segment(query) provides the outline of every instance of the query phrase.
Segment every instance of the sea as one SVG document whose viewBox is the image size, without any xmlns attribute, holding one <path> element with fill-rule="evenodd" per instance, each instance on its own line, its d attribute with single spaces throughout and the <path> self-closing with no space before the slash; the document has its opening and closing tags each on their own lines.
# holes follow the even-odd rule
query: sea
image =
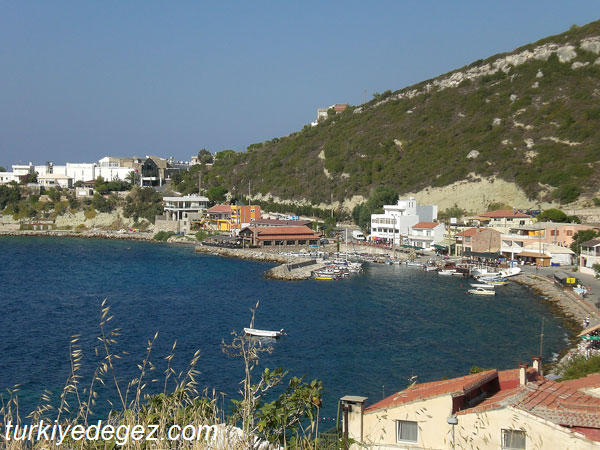
<svg viewBox="0 0 600 450">
<path fill-rule="evenodd" d="M 197 384 L 219 397 L 226 410 L 231 399 L 239 398 L 240 381 L 244 378 L 243 360 L 226 356 L 221 347 L 248 326 L 255 306 L 255 328 L 274 330 L 284 328 L 288 334 L 271 343 L 274 352 L 262 355 L 254 374 L 258 377 L 263 368 L 283 367 L 289 375 L 321 380 L 325 389 L 320 420 L 334 424 L 339 398 L 345 395 L 366 396 L 370 404 L 407 387 L 414 376 L 419 383 L 468 374 L 471 367 L 510 369 L 539 353 L 541 328 L 544 321 L 543 359 L 549 361 L 564 348 L 571 333 L 560 317 L 555 316 L 548 305 L 526 288 L 515 283 L 499 288 L 495 297 L 467 295 L 467 279 L 441 276 L 412 267 L 365 264 L 363 273 L 344 280 L 287 282 L 264 279 L 272 264 L 195 253 L 192 247 L 158 243 L 76 238 L 31 237 L 0 237 L 0 391 L 5 402 L 16 385 L 21 417 L 38 406 L 44 390 L 52 391 L 54 404 L 70 376 L 70 343 L 75 335 L 82 352 L 79 388 L 88 387 L 99 362 L 94 350 L 100 346 L 101 303 L 105 300 L 113 317 L 104 330 L 119 329 L 111 351 L 123 357 L 115 361 L 115 376 L 122 387 L 139 375 L 139 366 L 146 356 L 148 343 L 158 332 L 149 356 L 156 369 L 147 378 L 147 393 L 163 392 L 167 357 L 176 341 L 172 365 L 176 373 L 184 373 L 195 352 L 199 350 Z M 107 414 L 115 395 L 107 390 L 92 411 L 101 418 Z M 166 384 L 172 390 L 174 381 L 172 376 Z"/>
</svg>

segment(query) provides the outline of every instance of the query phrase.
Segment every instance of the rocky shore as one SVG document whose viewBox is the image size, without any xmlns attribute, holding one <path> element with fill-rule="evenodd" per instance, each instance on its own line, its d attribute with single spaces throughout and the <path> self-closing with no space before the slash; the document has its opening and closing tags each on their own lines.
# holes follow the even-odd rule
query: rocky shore
<svg viewBox="0 0 600 450">
<path fill-rule="evenodd" d="M 0 231 L 0 236 L 27 236 L 50 237 L 72 237 L 95 238 L 106 239 L 129 240 L 137 240 L 152 241 L 153 237 L 152 233 L 144 233 L 140 232 L 134 233 L 120 233 L 101 231 L 84 231 L 62 230 L 39 230 L 35 231 L 31 230 L 14 230 L 12 231 Z"/>
<path fill-rule="evenodd" d="M 283 264 L 287 262 L 286 257 L 282 255 L 254 249 L 242 249 L 217 247 L 202 245 L 197 245 L 195 248 L 195 252 L 216 255 L 226 257 L 248 260 L 262 261 Z"/>
</svg>

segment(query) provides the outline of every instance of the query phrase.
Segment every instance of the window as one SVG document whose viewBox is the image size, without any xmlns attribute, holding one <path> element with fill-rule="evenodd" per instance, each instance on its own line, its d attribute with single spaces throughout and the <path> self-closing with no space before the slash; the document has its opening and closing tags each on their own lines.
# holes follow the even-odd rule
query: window
<svg viewBox="0 0 600 450">
<path fill-rule="evenodd" d="M 416 421 L 409 421 L 399 420 L 396 422 L 397 426 L 397 441 L 418 442 L 418 426 Z"/>
<path fill-rule="evenodd" d="M 526 449 L 526 432 L 519 430 L 508 430 L 502 429 L 502 450 L 522 449 Z"/>
<path fill-rule="evenodd" d="M 567 236 L 573 236 L 573 230 L 567 230 L 566 233 Z"/>
</svg>

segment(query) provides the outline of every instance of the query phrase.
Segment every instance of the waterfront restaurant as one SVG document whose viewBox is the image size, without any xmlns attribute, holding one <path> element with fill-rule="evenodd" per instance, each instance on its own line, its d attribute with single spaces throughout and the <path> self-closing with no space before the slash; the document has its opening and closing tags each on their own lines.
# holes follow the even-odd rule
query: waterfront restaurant
<svg viewBox="0 0 600 450">
<path fill-rule="evenodd" d="M 316 233 L 308 227 L 304 226 L 276 227 L 256 227 L 253 226 L 242 229 L 238 236 L 243 239 L 245 246 L 260 247 L 264 247 L 268 248 L 275 247 L 285 247 L 318 246 L 321 235 Z"/>
</svg>

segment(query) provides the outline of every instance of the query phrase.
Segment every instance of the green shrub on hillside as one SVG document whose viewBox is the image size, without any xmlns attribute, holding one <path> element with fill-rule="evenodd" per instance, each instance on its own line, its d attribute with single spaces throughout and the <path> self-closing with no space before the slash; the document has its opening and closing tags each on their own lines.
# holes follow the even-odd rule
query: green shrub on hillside
<svg viewBox="0 0 600 450">
<path fill-rule="evenodd" d="M 170 231 L 168 232 L 162 231 L 160 231 L 154 235 L 153 239 L 157 241 L 164 241 L 166 242 L 170 237 L 175 235 L 175 233 Z"/>
</svg>

